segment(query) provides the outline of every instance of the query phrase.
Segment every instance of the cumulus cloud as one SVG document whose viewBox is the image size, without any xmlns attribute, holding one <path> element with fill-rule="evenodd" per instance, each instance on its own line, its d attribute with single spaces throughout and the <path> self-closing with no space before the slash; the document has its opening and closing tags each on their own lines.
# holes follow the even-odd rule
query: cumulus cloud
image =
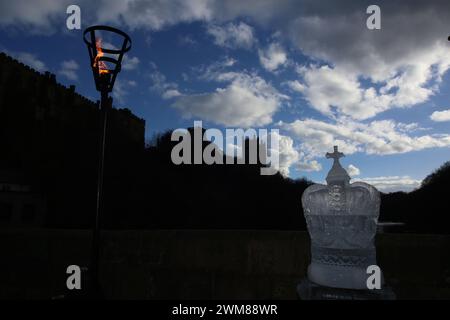
<svg viewBox="0 0 450 320">
<path fill-rule="evenodd" d="M 123 70 L 127 70 L 128 71 L 133 70 L 137 68 L 140 62 L 140 61 L 138 57 L 133 57 L 129 58 L 125 55 L 123 59 L 122 68 Z"/>
<path fill-rule="evenodd" d="M 279 150 L 278 149 L 279 155 L 279 164 L 278 171 L 284 176 L 289 176 L 290 172 L 290 167 L 294 164 L 299 160 L 300 155 L 294 146 L 294 142 L 292 138 L 284 135 L 280 135 L 279 133 L 274 132 L 270 134 L 274 134 L 278 136 Z"/>
<path fill-rule="evenodd" d="M 436 63 L 443 69 L 448 68 L 448 60 L 443 52 L 448 52 L 447 39 L 444 29 L 449 16 L 449 3 L 444 1 L 432 1 L 428 2 L 414 1 L 402 2 L 382 1 L 378 3 L 382 10 L 382 31 L 374 32 L 365 28 L 366 12 L 362 9 L 367 7 L 359 1 L 349 1 L 342 5 L 332 1 L 325 1 L 322 5 L 307 4 L 303 9 L 306 13 L 298 15 L 289 27 L 291 39 L 307 54 L 327 61 L 350 72 L 367 76 L 374 81 L 383 81 L 392 77 L 404 68 L 417 66 L 419 73 Z"/>
<path fill-rule="evenodd" d="M 220 74 L 224 73 L 230 68 L 237 64 L 237 60 L 230 57 L 226 56 L 208 65 L 203 65 L 193 68 L 193 70 L 199 79 L 202 80 L 214 81 L 218 78 Z"/>
<path fill-rule="evenodd" d="M 294 145 L 294 140 L 290 137 L 279 133 L 278 130 L 270 130 L 267 136 L 260 136 L 259 139 L 266 140 L 269 148 L 268 152 L 269 152 L 272 158 L 276 156 L 278 157 L 278 163 L 272 163 L 272 166 L 281 174 L 286 177 L 290 176 L 290 169 L 293 165 L 297 163 L 301 156 L 301 154 Z M 269 144 L 274 140 L 272 139 L 277 139 L 278 143 L 278 149 L 274 148 Z"/>
<path fill-rule="evenodd" d="M 204 21 L 210 21 L 213 15 L 213 12 L 209 1 L 205 0 L 193 0 L 189 1 L 179 0 L 168 1 L 116 0 L 100 0 L 96 11 L 97 19 L 102 22 L 120 21 L 132 28 L 144 28 L 154 30 L 160 30 L 165 27 L 177 24 L 181 22 Z"/>
<path fill-rule="evenodd" d="M 280 123 L 281 127 L 290 132 L 301 141 L 301 148 L 308 154 L 312 156 L 323 156 L 324 150 L 332 150 L 334 145 L 338 145 L 340 150 L 347 154 L 352 154 L 356 152 L 364 152 L 368 154 L 377 154 L 381 155 L 402 153 L 427 149 L 437 147 L 450 147 L 450 135 L 446 134 L 415 135 L 409 134 L 403 130 L 405 124 L 399 124 L 392 120 L 385 120 L 373 121 L 369 123 L 362 123 L 347 119 L 339 119 L 334 123 L 330 123 L 323 121 L 308 118 L 303 120 L 297 120 L 291 123 Z"/>
<path fill-rule="evenodd" d="M 443 75 L 431 72 L 435 65 L 430 64 L 428 68 L 421 68 L 416 66 L 407 68 L 402 74 L 386 79 L 381 87 L 369 86 L 364 87 L 359 80 L 360 75 L 351 73 L 347 69 L 337 67 L 333 68 L 326 65 L 318 66 L 304 66 L 297 69 L 302 81 L 295 80 L 287 83 L 292 90 L 302 93 L 313 108 L 326 115 L 342 114 L 360 120 L 370 118 L 384 111 L 394 107 L 407 108 L 426 101 L 436 91 L 436 87 L 427 88 L 428 80 Z"/>
<path fill-rule="evenodd" d="M 83 23 L 89 24 L 108 23 L 122 24 L 131 29 L 137 29 L 160 30 L 181 23 L 187 23 L 197 21 L 203 21 L 221 24 L 242 16 L 252 17 L 259 22 L 267 22 L 267 19 L 274 15 L 279 17 L 281 12 L 286 12 L 286 5 L 296 5 L 290 0 L 281 4 L 277 1 L 273 0 L 238 1 L 234 0 L 225 1 L 215 0 L 173 0 L 169 1 L 163 0 L 150 1 L 144 0 L 103 0 L 97 1 L 79 0 L 75 2 L 82 8 L 83 16 Z M 31 30 L 38 28 L 50 31 L 55 29 L 67 16 L 65 11 L 68 5 L 73 4 L 72 0 L 42 0 L 36 1 L 17 0 L 0 2 L 0 25 L 27 27 Z"/>
<path fill-rule="evenodd" d="M 181 95 L 178 89 L 178 84 L 174 82 L 169 82 L 164 74 L 160 72 L 158 68 L 155 63 L 151 62 L 150 64 L 151 68 L 151 72 L 149 73 L 149 77 L 152 83 L 149 89 L 154 92 L 159 93 L 163 99 L 170 99 Z"/>
<path fill-rule="evenodd" d="M 274 71 L 287 62 L 287 55 L 285 51 L 280 44 L 276 43 L 272 43 L 264 50 L 258 50 L 258 53 L 261 65 L 268 71 Z"/>
<path fill-rule="evenodd" d="M 430 119 L 437 122 L 441 122 L 450 121 L 450 108 L 449 110 L 437 111 L 433 112 L 430 117 Z"/>
<path fill-rule="evenodd" d="M 374 186 L 380 191 L 386 193 L 400 191 L 409 192 L 420 187 L 422 181 L 417 179 L 412 178 L 409 176 L 383 176 L 381 177 L 354 178 L 353 181 L 360 181 L 365 182 Z"/>
<path fill-rule="evenodd" d="M 18 0 L 13 1 L 4 1 L 0 2 L 0 26 L 25 28 L 32 32 L 52 32 L 58 17 L 64 18 L 66 16 L 66 8 L 73 1 L 67 0 L 42 0 L 38 1 Z"/>
<path fill-rule="evenodd" d="M 119 78 L 117 78 L 115 83 L 113 92 L 112 93 L 114 98 L 116 98 L 119 102 L 123 103 L 125 98 L 129 93 L 130 89 L 137 86 L 137 83 L 133 80 L 122 80 Z"/>
<path fill-rule="evenodd" d="M 58 73 L 62 75 L 68 79 L 74 81 L 78 80 L 77 69 L 78 71 L 79 67 L 78 63 L 74 60 L 68 60 L 62 62 L 59 70 Z"/>
<path fill-rule="evenodd" d="M 322 170 L 322 166 L 318 161 L 314 159 L 315 156 L 309 153 L 307 153 L 303 150 L 301 145 L 297 148 L 301 151 L 299 151 L 299 156 L 298 160 L 295 164 L 295 169 L 300 172 L 309 172 L 320 171 Z"/>
<path fill-rule="evenodd" d="M 444 31 L 446 22 L 449 18 L 449 3 L 441 1 L 421 2 L 394 2 L 384 1 L 377 3 L 382 9 L 382 28 L 380 32 L 373 32 L 364 27 L 366 17 L 363 5 L 355 1 L 350 1 L 342 5 L 330 1 L 326 4 L 320 5 L 307 4 L 304 12 L 286 26 L 292 40 L 306 55 L 326 62 L 321 66 L 306 67 L 303 71 L 304 87 L 299 89 L 314 108 L 325 114 L 330 114 L 333 106 L 339 112 L 358 119 L 366 119 L 386 110 L 397 107 L 410 107 L 427 101 L 436 91 L 443 74 L 448 70 L 450 63 L 450 48 L 447 43 L 447 36 Z"/>
<path fill-rule="evenodd" d="M 210 35 L 214 37 L 214 43 L 219 46 L 223 47 L 232 48 L 239 48 L 250 49 L 253 45 L 255 41 L 253 32 L 253 28 L 247 24 L 243 22 L 235 23 L 230 22 L 222 26 L 216 25 L 212 25 L 208 26 L 207 31 Z"/>
<path fill-rule="evenodd" d="M 163 91 L 162 98 L 165 99 L 170 99 L 176 97 L 181 96 L 181 93 L 176 89 L 169 89 L 164 92 Z"/>
<path fill-rule="evenodd" d="M 360 169 L 355 166 L 352 164 L 350 164 L 347 169 L 348 175 L 349 173 L 350 177 L 352 177 L 360 175 Z"/>
<path fill-rule="evenodd" d="M 230 72 L 225 72 L 216 75 L 216 81 L 227 83 L 226 87 L 218 88 L 212 92 L 180 96 L 172 106 L 181 112 L 185 117 L 190 118 L 195 117 L 210 121 L 227 126 L 247 127 L 267 125 L 271 123 L 273 114 L 279 109 L 281 101 L 288 98 L 281 94 L 262 78 L 254 74 Z"/>
<path fill-rule="evenodd" d="M 78 4 L 82 10 L 83 24 L 120 23 L 132 29 L 142 28 L 153 30 L 157 30 L 174 25 L 181 22 L 204 21 L 210 21 L 215 15 L 217 8 L 212 0 L 176 0 L 166 1 L 158 0 L 154 1 L 140 0 L 102 0 L 98 1 L 80 0 L 75 1 L 69 0 L 40 0 L 36 1 L 22 0 L 0 1 L 0 25 L 26 28 L 32 32 L 42 32 L 51 33 L 66 25 L 61 23 L 67 18 L 66 9 L 70 4 Z"/>
<path fill-rule="evenodd" d="M 8 50 L 4 50 L 5 52 L 15 58 L 19 61 L 23 63 L 40 72 L 47 70 L 47 67 L 45 63 L 37 57 L 37 55 L 27 52 L 13 52 Z"/>
<path fill-rule="evenodd" d="M 296 167 L 298 171 L 312 172 L 313 171 L 321 171 L 322 169 L 322 165 L 316 160 L 311 160 L 309 161 L 301 161 L 296 164 Z"/>
<path fill-rule="evenodd" d="M 294 81 L 286 81 L 282 84 L 284 85 L 287 85 L 291 90 L 299 92 L 304 92 L 306 87 L 297 80 L 292 80 Z"/>
</svg>

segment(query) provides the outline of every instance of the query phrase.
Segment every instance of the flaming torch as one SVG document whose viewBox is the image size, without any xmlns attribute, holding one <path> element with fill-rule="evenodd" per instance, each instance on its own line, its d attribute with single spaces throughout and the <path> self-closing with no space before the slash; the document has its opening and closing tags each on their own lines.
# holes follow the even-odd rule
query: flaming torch
<svg viewBox="0 0 450 320">
<path fill-rule="evenodd" d="M 97 54 L 94 60 L 93 68 L 94 68 L 98 69 L 100 74 L 105 73 L 109 73 L 106 63 L 102 60 L 99 59 L 104 56 L 104 54 L 101 46 L 102 44 L 102 39 L 100 38 L 96 40 L 96 44 Z"/>
<path fill-rule="evenodd" d="M 89 54 L 91 67 L 97 91 L 101 92 L 100 111 L 100 137 L 99 146 L 98 169 L 97 198 L 95 220 L 93 229 L 92 248 L 91 264 L 89 268 L 90 280 L 90 294 L 97 298 L 102 296 L 99 277 L 100 233 L 102 206 L 103 176 L 105 143 L 108 111 L 112 106 L 112 98 L 107 95 L 113 90 L 117 74 L 120 73 L 123 56 L 131 47 L 131 40 L 129 36 L 120 30 L 107 26 L 91 26 L 86 29 L 83 34 L 83 39 L 87 46 Z M 119 36 L 122 41 L 121 49 L 103 48 L 102 39 L 96 35 L 98 31 L 107 33 L 113 36 Z M 114 68 L 107 68 L 111 66 Z"/>
</svg>

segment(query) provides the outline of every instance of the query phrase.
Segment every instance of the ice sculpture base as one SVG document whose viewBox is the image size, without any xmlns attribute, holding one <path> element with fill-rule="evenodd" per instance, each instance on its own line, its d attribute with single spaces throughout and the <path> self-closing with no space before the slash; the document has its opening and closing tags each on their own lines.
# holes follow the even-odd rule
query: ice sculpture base
<svg viewBox="0 0 450 320">
<path fill-rule="evenodd" d="M 396 300 L 396 295 L 390 287 L 384 287 L 379 290 L 360 290 L 352 289 L 332 288 L 316 284 L 305 278 L 297 285 L 297 293 L 300 300 Z"/>
<path fill-rule="evenodd" d="M 358 267 L 353 267 L 334 265 L 328 265 L 312 262 L 308 268 L 308 279 L 319 285 L 328 287 L 350 289 L 367 289 L 367 280 L 369 276 L 366 272 L 366 268 Z M 381 283 L 383 286 L 383 277 L 381 274 Z"/>
</svg>

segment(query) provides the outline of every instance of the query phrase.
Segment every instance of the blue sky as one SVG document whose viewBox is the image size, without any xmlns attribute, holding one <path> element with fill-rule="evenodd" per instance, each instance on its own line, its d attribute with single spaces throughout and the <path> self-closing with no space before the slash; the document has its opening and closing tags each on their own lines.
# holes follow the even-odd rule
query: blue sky
<svg viewBox="0 0 450 320">
<path fill-rule="evenodd" d="M 323 155 L 337 143 L 346 156 L 341 161 L 354 177 L 373 184 L 383 191 L 410 190 L 418 186 L 423 178 L 450 158 L 450 47 L 447 37 L 450 30 L 450 7 L 445 1 L 422 2 L 418 1 L 378 2 L 381 9 L 381 30 L 367 30 L 367 1 L 345 1 L 338 5 L 333 1 L 324 1 L 319 4 L 309 1 L 218 1 L 210 0 L 174 1 L 52 1 L 20 1 L 3 2 L 0 6 L 0 49 L 41 71 L 48 70 L 56 74 L 58 81 L 66 85 L 75 84 L 78 92 L 94 100 L 98 98 L 90 71 L 87 50 L 82 41 L 82 30 L 66 30 L 66 7 L 70 4 L 80 5 L 82 15 L 82 29 L 92 24 L 103 23 L 120 28 L 130 35 L 133 42 L 113 92 L 116 107 L 127 107 L 147 121 L 146 138 L 165 130 L 192 126 L 195 120 L 202 120 L 205 128 L 277 128 L 281 133 L 280 171 L 293 178 L 305 176 L 316 181 L 323 181 L 331 164 Z"/>
</svg>

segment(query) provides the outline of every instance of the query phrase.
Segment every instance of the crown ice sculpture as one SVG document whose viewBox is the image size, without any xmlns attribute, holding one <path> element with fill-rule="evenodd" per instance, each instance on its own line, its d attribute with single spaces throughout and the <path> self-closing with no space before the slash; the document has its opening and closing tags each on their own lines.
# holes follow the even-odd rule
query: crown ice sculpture
<svg viewBox="0 0 450 320">
<path fill-rule="evenodd" d="M 350 177 L 338 160 L 345 155 L 339 151 L 336 145 L 333 153 L 327 153 L 325 157 L 333 159 L 333 165 L 326 178 L 327 185 L 315 184 L 305 190 L 302 197 L 302 204 L 307 225 L 311 240 L 311 262 L 308 268 L 308 279 L 317 284 L 328 287 L 352 289 L 367 289 L 367 266 L 376 265 L 376 250 L 374 241 L 379 213 L 380 197 L 378 190 L 369 184 L 361 182 L 350 183 Z"/>
</svg>

